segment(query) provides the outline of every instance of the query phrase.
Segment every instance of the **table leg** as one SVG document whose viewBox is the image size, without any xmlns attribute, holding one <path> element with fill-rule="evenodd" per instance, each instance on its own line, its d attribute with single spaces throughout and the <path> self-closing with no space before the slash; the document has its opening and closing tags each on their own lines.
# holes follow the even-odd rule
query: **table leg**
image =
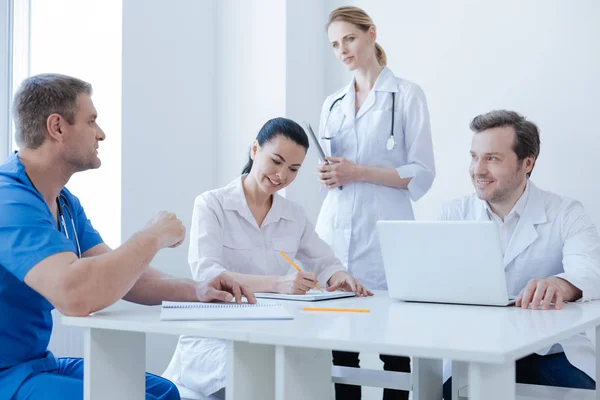
<svg viewBox="0 0 600 400">
<path fill-rule="evenodd" d="M 467 363 L 458 361 L 452 361 L 452 400 L 459 400 L 465 397 L 460 397 L 459 392 L 460 389 L 468 385 L 467 378 L 468 380 L 468 367 Z"/>
<path fill-rule="evenodd" d="M 442 360 L 438 359 L 433 359 L 413 358 L 412 363 L 413 387 L 413 400 L 438 400 L 442 398 L 442 394 L 443 376 L 442 377 L 443 367 Z"/>
<path fill-rule="evenodd" d="M 110 330 L 90 328 L 86 328 L 84 332 L 84 400 L 91 400 L 109 399 L 114 400 L 143 400 L 145 396 L 145 344 L 146 340 L 145 333 Z"/>
<path fill-rule="evenodd" d="M 330 350 L 313 349 L 277 346 L 275 351 L 276 379 L 276 400 L 333 399 L 333 386 L 331 378 L 332 356 Z"/>
<path fill-rule="evenodd" d="M 226 384 L 226 400 L 252 400 L 256 399 L 265 400 L 275 400 L 275 346 L 255 344 L 244 342 L 229 341 L 227 354 L 228 362 Z"/>
<path fill-rule="evenodd" d="M 516 387 L 515 380 L 515 361 L 502 364 L 469 363 L 468 368 L 469 390 L 469 400 L 514 400 Z"/>
</svg>

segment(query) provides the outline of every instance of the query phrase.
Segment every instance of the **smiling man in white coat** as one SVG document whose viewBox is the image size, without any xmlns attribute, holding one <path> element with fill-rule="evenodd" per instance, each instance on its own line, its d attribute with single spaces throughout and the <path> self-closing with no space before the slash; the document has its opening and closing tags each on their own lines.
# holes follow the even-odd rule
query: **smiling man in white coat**
<svg viewBox="0 0 600 400">
<path fill-rule="evenodd" d="M 498 110 L 474 117 L 470 127 L 474 134 L 472 140 L 470 174 L 476 192 L 472 195 L 454 200 L 444 205 L 441 220 L 493 220 L 499 228 L 509 295 L 518 295 L 516 306 L 535 310 L 548 309 L 553 302 L 556 309 L 561 309 L 565 301 L 587 301 L 600 298 L 600 240 L 595 226 L 579 202 L 538 188 L 529 179 L 540 151 L 540 141 L 538 127 L 517 112 Z M 595 352 L 593 342 L 582 333 L 516 361 L 516 381 L 522 383 L 590 389 L 595 389 Z M 444 384 L 444 399 L 450 399 L 451 378 Z"/>
</svg>

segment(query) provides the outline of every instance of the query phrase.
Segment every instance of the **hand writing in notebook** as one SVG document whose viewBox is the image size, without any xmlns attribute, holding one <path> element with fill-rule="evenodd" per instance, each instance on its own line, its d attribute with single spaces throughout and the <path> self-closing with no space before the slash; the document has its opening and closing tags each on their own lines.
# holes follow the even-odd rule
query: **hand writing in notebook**
<svg viewBox="0 0 600 400">
<path fill-rule="evenodd" d="M 317 278 L 315 274 L 311 272 L 299 271 L 292 274 L 279 277 L 276 286 L 276 292 L 284 294 L 304 294 L 308 291 L 316 287 L 317 282 Z"/>
<path fill-rule="evenodd" d="M 246 286 L 239 283 L 229 275 L 223 273 L 208 281 L 196 282 L 196 296 L 200 302 L 209 302 L 216 301 L 229 302 L 235 299 L 235 303 L 241 303 L 243 296 L 247 297 L 248 303 L 257 303 L 253 292 Z"/>
</svg>

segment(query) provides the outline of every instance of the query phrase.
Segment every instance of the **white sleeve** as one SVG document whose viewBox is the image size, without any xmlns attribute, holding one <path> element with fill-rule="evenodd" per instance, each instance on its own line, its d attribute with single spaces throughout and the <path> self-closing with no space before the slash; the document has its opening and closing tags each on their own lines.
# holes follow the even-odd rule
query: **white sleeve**
<svg viewBox="0 0 600 400">
<path fill-rule="evenodd" d="M 190 235 L 190 241 L 188 255 L 188 261 L 192 274 L 194 280 L 199 281 L 211 279 L 227 269 L 223 266 L 223 230 L 218 215 L 222 215 L 222 210 L 217 200 L 210 194 L 205 194 L 197 197 L 194 205 Z"/>
<path fill-rule="evenodd" d="M 332 275 L 338 271 L 345 271 L 346 269 L 341 262 L 335 255 L 331 247 L 319 237 L 311 223 L 303 212 L 304 220 L 304 227 L 296 255 L 296 258 L 316 274 L 319 282 L 324 286 Z"/>
<path fill-rule="evenodd" d="M 582 291 L 582 297 L 579 301 L 587 301 L 600 299 L 600 239 L 596 228 L 591 219 L 585 212 L 580 202 L 573 202 L 567 209 L 563 218 L 563 223 L 561 227 L 563 231 L 564 240 L 563 253 L 563 265 L 564 273 L 558 274 L 557 276 L 571 283 Z"/>
<path fill-rule="evenodd" d="M 405 96 L 404 100 L 403 121 L 403 130 L 407 155 L 407 164 L 396 169 L 401 178 L 412 178 L 407 188 L 412 200 L 416 201 L 422 197 L 431 187 L 435 176 L 435 168 L 431 130 L 429 113 L 424 92 L 419 86 L 414 85 Z"/>
</svg>

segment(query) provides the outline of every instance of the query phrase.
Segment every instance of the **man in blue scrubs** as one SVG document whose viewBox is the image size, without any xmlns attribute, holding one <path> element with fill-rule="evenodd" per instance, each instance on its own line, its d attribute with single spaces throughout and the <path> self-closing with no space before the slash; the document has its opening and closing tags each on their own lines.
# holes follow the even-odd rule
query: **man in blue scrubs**
<svg viewBox="0 0 600 400">
<path fill-rule="evenodd" d="M 21 150 L 0 166 L 0 399 L 83 399 L 83 363 L 81 359 L 58 359 L 47 349 L 52 329 L 51 310 L 55 307 L 65 315 L 84 316 L 108 306 L 122 298 L 140 304 L 160 304 L 162 300 L 185 301 L 240 300 L 242 294 L 254 301 L 253 295 L 230 278 L 221 275 L 206 283 L 170 277 L 150 267 L 149 263 L 160 249 L 181 245 L 186 229 L 173 213 L 161 212 L 142 229 L 116 250 L 110 249 L 90 223 L 78 199 L 64 187 L 74 173 L 99 167 L 98 145 L 106 136 L 96 122 L 97 114 L 91 99 L 91 85 L 78 79 L 55 74 L 43 74 L 26 79 L 15 96 L 14 113 L 17 141 Z M 146 399 L 180 399 L 173 383 L 153 375 L 146 374 Z"/>
</svg>

